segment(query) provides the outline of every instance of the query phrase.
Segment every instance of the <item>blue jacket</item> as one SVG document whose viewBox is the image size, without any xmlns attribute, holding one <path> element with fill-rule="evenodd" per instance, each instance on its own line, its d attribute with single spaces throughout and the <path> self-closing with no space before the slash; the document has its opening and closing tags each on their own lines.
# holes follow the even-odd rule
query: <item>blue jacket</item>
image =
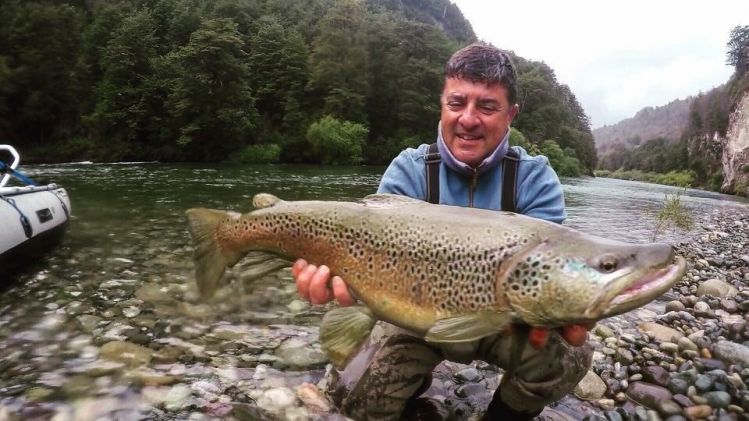
<svg viewBox="0 0 749 421">
<path fill-rule="evenodd" d="M 441 204 L 497 210 L 501 209 L 503 157 L 509 147 L 507 135 L 492 155 L 475 171 L 462 168 L 463 164 L 453 158 L 439 137 L 438 144 L 442 158 L 439 171 L 440 199 Z M 556 174 L 545 156 L 531 156 L 520 146 L 511 146 L 520 156 L 516 181 L 517 195 L 517 209 L 519 213 L 554 222 L 561 223 L 566 217 L 562 186 Z M 401 152 L 391 163 L 383 175 L 377 193 L 389 193 L 402 195 L 426 201 L 426 174 L 425 157 L 428 148 L 428 144 L 423 144 L 416 149 L 409 148 Z"/>
</svg>

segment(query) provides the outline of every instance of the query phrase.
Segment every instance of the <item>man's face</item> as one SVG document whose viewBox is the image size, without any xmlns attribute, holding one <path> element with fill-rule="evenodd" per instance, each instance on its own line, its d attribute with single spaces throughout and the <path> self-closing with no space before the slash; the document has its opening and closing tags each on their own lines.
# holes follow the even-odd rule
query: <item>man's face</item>
<svg viewBox="0 0 749 421">
<path fill-rule="evenodd" d="M 518 111 L 517 105 L 508 103 L 506 88 L 498 84 L 487 85 L 483 83 L 476 83 L 458 78 L 446 78 L 441 101 L 441 118 L 442 136 L 447 146 L 455 157 L 460 161 L 473 167 L 477 166 L 493 152 L 505 135 L 513 119 Z"/>
</svg>

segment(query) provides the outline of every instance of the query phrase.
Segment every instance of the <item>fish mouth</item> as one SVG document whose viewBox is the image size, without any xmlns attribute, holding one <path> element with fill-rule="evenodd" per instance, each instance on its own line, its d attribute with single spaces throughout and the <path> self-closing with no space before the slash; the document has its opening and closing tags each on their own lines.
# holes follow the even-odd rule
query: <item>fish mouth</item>
<svg viewBox="0 0 749 421">
<path fill-rule="evenodd" d="M 674 262 L 664 267 L 650 271 L 641 278 L 632 283 L 627 285 L 609 300 L 603 300 L 599 301 L 598 305 L 591 306 L 585 313 L 592 316 L 595 312 L 601 314 L 599 318 L 608 317 L 624 313 L 648 303 L 667 291 L 672 285 L 682 278 L 686 270 L 686 263 L 685 259 L 679 256 L 675 256 Z"/>
</svg>

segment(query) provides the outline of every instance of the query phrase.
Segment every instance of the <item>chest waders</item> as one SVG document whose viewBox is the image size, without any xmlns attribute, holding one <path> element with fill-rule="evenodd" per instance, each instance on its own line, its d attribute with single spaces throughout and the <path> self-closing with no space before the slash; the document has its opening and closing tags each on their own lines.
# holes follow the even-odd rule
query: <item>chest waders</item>
<svg viewBox="0 0 749 421">
<path fill-rule="evenodd" d="M 516 183 L 519 158 L 518 154 L 512 149 L 509 149 L 503 159 L 503 174 L 501 204 L 501 210 L 517 213 L 516 204 Z M 427 200 L 429 203 L 438 204 L 440 195 L 439 190 L 439 172 L 441 157 L 436 143 L 432 143 L 429 147 L 428 151 L 425 157 L 426 172 Z"/>
</svg>

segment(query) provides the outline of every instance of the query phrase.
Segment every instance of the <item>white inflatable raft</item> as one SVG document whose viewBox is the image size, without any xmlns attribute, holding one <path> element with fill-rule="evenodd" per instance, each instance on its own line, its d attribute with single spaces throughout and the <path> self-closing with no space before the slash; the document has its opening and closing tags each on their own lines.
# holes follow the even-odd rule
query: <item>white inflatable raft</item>
<svg viewBox="0 0 749 421">
<path fill-rule="evenodd" d="M 40 259 L 43 253 L 59 242 L 63 235 L 69 219 L 71 206 L 67 193 L 63 188 L 55 184 L 50 184 L 41 186 L 33 185 L 32 181 L 16 170 L 20 159 L 16 150 L 8 145 L 0 145 L 0 157 L 12 156 L 12 163 L 0 161 L 0 223 L 0 280 L 21 267 Z M 18 185 L 8 185 L 13 178 Z"/>
</svg>

